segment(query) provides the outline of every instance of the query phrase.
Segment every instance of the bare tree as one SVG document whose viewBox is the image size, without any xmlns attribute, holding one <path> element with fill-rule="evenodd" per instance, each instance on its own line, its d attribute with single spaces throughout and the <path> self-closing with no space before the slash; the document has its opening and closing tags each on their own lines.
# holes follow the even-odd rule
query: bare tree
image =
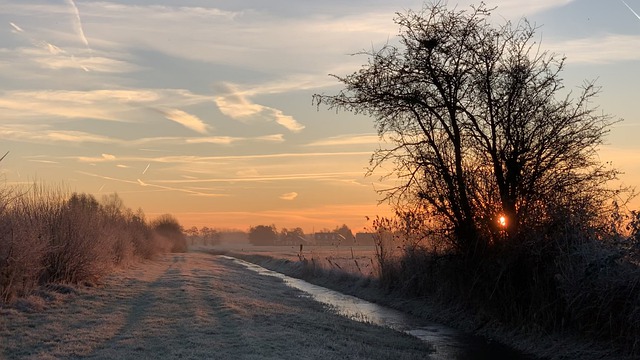
<svg viewBox="0 0 640 360">
<path fill-rule="evenodd" d="M 388 44 L 380 49 L 359 53 L 368 56 L 368 62 L 358 71 L 346 76 L 334 76 L 346 87 L 336 95 L 315 94 L 314 102 L 317 106 L 326 105 L 331 109 L 360 113 L 374 117 L 378 132 L 392 146 L 375 151 L 371 159 L 371 172 L 387 161 L 394 164 L 393 175 L 399 179 L 398 186 L 384 190 L 385 199 L 400 205 L 407 202 L 420 205 L 440 223 L 440 227 L 458 250 L 472 254 L 501 239 L 523 239 L 525 234 L 547 225 L 555 213 L 574 214 L 576 210 L 597 209 L 607 194 L 605 184 L 618 174 L 598 161 L 596 151 L 613 120 L 591 104 L 600 89 L 591 82 L 585 82 L 576 95 L 564 90 L 560 75 L 565 59 L 541 50 L 533 38 L 536 28 L 524 20 L 495 27 L 489 23 L 490 10 L 483 5 L 466 10 L 448 10 L 443 4 L 426 5 L 421 12 L 410 11 L 396 16 L 395 21 L 400 27 L 399 45 Z"/>
</svg>

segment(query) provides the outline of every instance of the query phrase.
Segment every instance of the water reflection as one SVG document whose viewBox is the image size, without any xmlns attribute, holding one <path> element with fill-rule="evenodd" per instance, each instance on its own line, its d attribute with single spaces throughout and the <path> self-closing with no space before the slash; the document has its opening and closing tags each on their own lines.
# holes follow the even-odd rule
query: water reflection
<svg viewBox="0 0 640 360">
<path fill-rule="evenodd" d="M 319 286 L 266 269 L 255 264 L 231 257 L 223 256 L 248 268 L 262 275 L 280 278 L 288 285 L 302 291 L 315 300 L 328 305 L 340 314 L 355 320 L 384 326 L 407 333 L 431 344 L 435 348 L 435 353 L 431 354 L 431 358 L 436 359 L 470 360 L 517 359 L 533 359 L 501 344 L 489 341 L 481 337 L 469 335 L 449 327 L 414 317 L 402 312 Z"/>
</svg>

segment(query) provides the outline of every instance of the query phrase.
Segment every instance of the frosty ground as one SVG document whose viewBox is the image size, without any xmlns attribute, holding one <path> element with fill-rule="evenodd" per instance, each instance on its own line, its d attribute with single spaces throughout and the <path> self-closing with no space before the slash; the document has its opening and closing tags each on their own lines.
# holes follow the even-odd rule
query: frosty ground
<svg viewBox="0 0 640 360">
<path fill-rule="evenodd" d="M 406 334 L 350 320 L 335 314 L 325 307 L 282 283 L 279 279 L 259 275 L 229 260 L 203 253 L 169 254 L 158 260 L 141 264 L 108 277 L 95 287 L 54 288 L 27 299 L 17 308 L 0 309 L 0 358 L 51 359 L 89 358 L 94 359 L 133 358 L 232 359 L 401 359 L 428 358 L 430 350 L 427 344 Z"/>
</svg>

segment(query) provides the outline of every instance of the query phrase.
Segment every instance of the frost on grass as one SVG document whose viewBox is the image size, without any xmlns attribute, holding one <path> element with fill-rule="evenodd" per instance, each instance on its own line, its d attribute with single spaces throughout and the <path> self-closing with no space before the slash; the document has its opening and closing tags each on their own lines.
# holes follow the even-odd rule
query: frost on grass
<svg viewBox="0 0 640 360">
<path fill-rule="evenodd" d="M 205 254 L 186 254 L 170 255 L 107 278 L 102 287 L 87 289 L 45 309 L 39 313 L 3 312 L 4 326 L 0 327 L 0 337 L 3 342 L 1 357 L 14 358 L 142 358 L 297 359 L 335 358 L 348 359 L 408 359 L 428 357 L 430 350 L 426 344 L 412 337 L 383 328 L 355 322 L 335 314 L 274 278 L 261 276 L 229 261 Z"/>
</svg>

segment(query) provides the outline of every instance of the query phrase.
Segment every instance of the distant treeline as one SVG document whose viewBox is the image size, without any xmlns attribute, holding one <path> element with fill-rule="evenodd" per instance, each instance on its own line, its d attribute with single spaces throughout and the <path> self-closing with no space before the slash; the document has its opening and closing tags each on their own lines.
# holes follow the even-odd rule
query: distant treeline
<svg viewBox="0 0 640 360">
<path fill-rule="evenodd" d="M 323 229 L 312 234 L 305 234 L 301 228 L 283 228 L 278 230 L 275 225 L 258 225 L 250 228 L 248 234 L 248 239 L 251 244 L 263 246 L 274 245 L 348 245 L 374 245 L 373 234 L 367 233 L 358 233 L 354 236 L 352 231 L 345 223 L 332 230 L 327 229 Z"/>
</svg>

